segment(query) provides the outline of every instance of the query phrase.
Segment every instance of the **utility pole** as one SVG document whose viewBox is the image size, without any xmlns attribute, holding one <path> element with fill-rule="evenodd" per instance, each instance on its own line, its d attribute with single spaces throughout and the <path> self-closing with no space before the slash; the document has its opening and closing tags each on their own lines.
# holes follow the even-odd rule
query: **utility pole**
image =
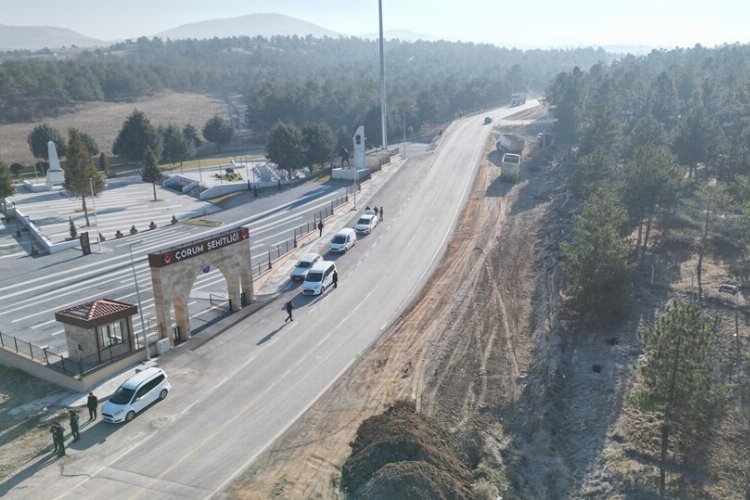
<svg viewBox="0 0 750 500">
<path fill-rule="evenodd" d="M 388 148 L 386 117 L 386 93 L 384 67 L 384 45 L 383 32 L 382 9 L 382 0 L 379 0 L 379 27 L 380 67 L 380 79 L 381 101 L 381 122 L 382 144 L 383 150 Z"/>
</svg>

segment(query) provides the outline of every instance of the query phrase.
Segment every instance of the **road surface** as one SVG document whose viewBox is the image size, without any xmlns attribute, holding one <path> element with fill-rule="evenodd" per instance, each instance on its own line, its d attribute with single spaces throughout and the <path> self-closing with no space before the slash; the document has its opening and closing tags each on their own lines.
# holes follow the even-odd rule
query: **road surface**
<svg viewBox="0 0 750 500">
<path fill-rule="evenodd" d="M 7 492 L 9 498 L 121 498 L 164 499 L 221 497 L 222 489 L 290 426 L 374 340 L 416 295 L 443 254 L 459 212 L 466 199 L 490 127 L 483 125 L 483 115 L 462 118 L 446 130 L 436 154 L 412 159 L 377 193 L 376 203 L 385 207 L 384 221 L 345 255 L 334 257 L 339 269 L 339 287 L 317 298 L 303 297 L 296 288 L 238 325 L 202 344 L 187 343 L 158 360 L 171 377 L 172 391 L 165 401 L 157 403 L 127 425 L 115 426 L 100 422 L 83 429 L 81 441 L 73 445 L 68 457 L 52 465 L 41 459 L 0 487 L 0 495 Z M 281 305 L 293 298 L 295 321 L 285 324 Z M 495 119 L 520 109 L 515 108 L 491 113 Z"/>
</svg>

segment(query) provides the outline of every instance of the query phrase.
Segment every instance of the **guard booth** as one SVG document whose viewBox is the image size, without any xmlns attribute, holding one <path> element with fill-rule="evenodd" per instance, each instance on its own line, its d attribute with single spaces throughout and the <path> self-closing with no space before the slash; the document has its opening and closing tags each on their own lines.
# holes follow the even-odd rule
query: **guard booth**
<svg viewBox="0 0 750 500">
<path fill-rule="evenodd" d="M 205 238 L 153 253 L 148 255 L 153 287 L 154 301 L 159 339 L 169 338 L 172 346 L 177 342 L 187 341 L 191 336 L 188 303 L 191 289 L 197 278 L 207 267 L 218 269 L 225 279 L 230 311 L 234 312 L 253 301 L 253 288 L 251 270 L 251 257 L 248 227 L 240 227 Z M 177 326 L 172 328 L 172 317 Z"/>
<path fill-rule="evenodd" d="M 72 307 L 55 313 L 55 319 L 64 325 L 69 358 L 77 359 L 84 366 L 94 366 L 113 361 L 138 350 L 141 346 L 137 345 L 133 330 L 132 317 L 137 313 L 138 309 L 136 305 L 105 298 L 81 304 Z"/>
</svg>

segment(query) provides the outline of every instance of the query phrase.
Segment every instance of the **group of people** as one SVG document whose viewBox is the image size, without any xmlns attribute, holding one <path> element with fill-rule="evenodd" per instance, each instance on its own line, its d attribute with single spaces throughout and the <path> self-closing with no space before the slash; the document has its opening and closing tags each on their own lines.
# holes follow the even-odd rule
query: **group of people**
<svg viewBox="0 0 750 500">
<path fill-rule="evenodd" d="M 372 211 L 382 222 L 383 218 L 383 208 L 382 206 L 378 208 L 379 207 L 375 206 L 371 210 L 369 206 L 366 207 L 366 212 L 368 211 Z"/>
<path fill-rule="evenodd" d="M 65 431 L 59 422 L 54 422 L 51 426 L 49 430 L 52 436 L 54 448 L 54 452 L 58 456 L 62 456 L 66 455 L 65 446 Z M 80 418 L 76 410 L 70 409 L 68 413 L 69 421 L 73 442 L 77 442 L 80 438 L 79 423 Z M 98 398 L 90 391 L 87 400 L 87 408 L 89 412 L 89 421 L 95 420 L 98 415 Z"/>
</svg>

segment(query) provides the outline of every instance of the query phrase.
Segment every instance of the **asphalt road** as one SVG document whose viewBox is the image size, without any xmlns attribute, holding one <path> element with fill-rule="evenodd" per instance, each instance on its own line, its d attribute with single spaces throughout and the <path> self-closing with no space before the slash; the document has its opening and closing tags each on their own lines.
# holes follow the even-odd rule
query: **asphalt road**
<svg viewBox="0 0 750 500">
<path fill-rule="evenodd" d="M 66 350 L 63 326 L 54 320 L 54 312 L 85 302 L 104 297 L 136 304 L 135 285 L 129 250 L 132 243 L 135 266 L 147 328 L 155 322 L 150 271 L 147 260 L 148 253 L 241 225 L 250 227 L 253 272 L 268 269 L 269 251 L 274 257 L 291 245 L 295 228 L 310 224 L 331 206 L 331 201 L 345 196 L 347 185 L 334 183 L 324 184 L 310 183 L 269 196 L 255 199 L 239 207 L 214 213 L 207 218 L 223 222 L 221 227 L 196 226 L 189 224 L 164 225 L 153 231 L 143 231 L 136 235 L 104 241 L 100 254 L 97 243 L 92 245 L 93 254 L 84 257 L 77 248 L 33 258 L 22 252 L 13 252 L 9 258 L 0 261 L 0 331 L 40 346 L 48 346 L 51 352 L 61 353 Z M 192 329 L 197 329 L 227 314 L 228 306 L 225 279 L 217 269 L 199 276 L 191 291 L 190 309 Z M 140 321 L 136 319 L 134 325 L 136 336 L 141 337 Z M 141 190 L 151 191 L 150 185 L 139 183 Z"/>
<path fill-rule="evenodd" d="M 385 207 L 385 221 L 346 254 L 335 259 L 340 273 L 339 287 L 315 298 L 301 296 L 296 288 L 242 322 L 204 344 L 186 344 L 160 358 L 158 364 L 170 374 L 173 390 L 165 401 L 157 403 L 127 425 L 115 426 L 99 422 L 83 430 L 81 441 L 73 445 L 69 455 L 55 466 L 40 459 L 0 487 L 11 498 L 121 498 L 166 499 L 222 497 L 221 490 L 254 460 L 314 402 L 388 326 L 420 290 L 444 252 L 458 215 L 469 193 L 484 142 L 491 129 L 483 124 L 484 115 L 463 118 L 446 130 L 437 153 L 409 160 L 377 194 L 378 205 Z M 285 324 L 281 305 L 291 297 L 295 304 L 295 321 Z M 519 110 L 515 108 L 491 113 L 495 119 Z"/>
</svg>

